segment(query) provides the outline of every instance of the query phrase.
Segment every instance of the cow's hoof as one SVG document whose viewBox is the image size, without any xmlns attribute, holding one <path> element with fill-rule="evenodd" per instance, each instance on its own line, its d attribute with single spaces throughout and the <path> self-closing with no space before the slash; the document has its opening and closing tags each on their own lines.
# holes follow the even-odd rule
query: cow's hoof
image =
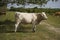
<svg viewBox="0 0 60 40">
<path fill-rule="evenodd" d="M 33 32 L 35 32 L 34 30 Z"/>
<path fill-rule="evenodd" d="M 15 30 L 14 32 L 16 32 Z"/>
<path fill-rule="evenodd" d="M 35 32 L 35 30 L 31 31 L 34 32 Z"/>
<path fill-rule="evenodd" d="M 16 33 L 16 32 L 15 31 L 15 33 Z"/>
</svg>

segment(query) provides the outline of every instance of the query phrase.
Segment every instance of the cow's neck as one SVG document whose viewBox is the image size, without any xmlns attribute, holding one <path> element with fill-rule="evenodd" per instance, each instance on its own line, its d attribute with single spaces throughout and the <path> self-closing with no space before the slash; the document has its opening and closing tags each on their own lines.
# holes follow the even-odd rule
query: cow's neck
<svg viewBox="0 0 60 40">
<path fill-rule="evenodd" d="M 39 24 L 43 19 L 41 18 L 44 18 L 40 15 L 37 15 L 36 25 L 37 24 Z"/>
</svg>

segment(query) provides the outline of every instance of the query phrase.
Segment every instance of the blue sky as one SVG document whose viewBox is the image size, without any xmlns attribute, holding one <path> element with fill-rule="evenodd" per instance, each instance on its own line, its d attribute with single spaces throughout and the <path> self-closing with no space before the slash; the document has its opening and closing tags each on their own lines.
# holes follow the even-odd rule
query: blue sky
<svg viewBox="0 0 60 40">
<path fill-rule="evenodd" d="M 49 1 L 45 6 L 45 7 L 52 8 L 60 8 L 60 0 L 59 0 L 56 2 Z"/>
<path fill-rule="evenodd" d="M 40 5 L 33 4 L 25 5 L 25 8 L 32 8 L 36 7 L 41 8 L 60 8 L 60 0 L 59 0 L 56 2 L 48 1 L 47 5 L 46 3 L 45 6 L 40 7 Z M 16 8 L 19 7 L 23 7 L 24 6 L 20 4 L 18 7 L 17 4 L 16 3 L 12 5 L 11 4 L 10 2 L 7 6 L 7 8 L 10 8 L 11 6 Z"/>
</svg>

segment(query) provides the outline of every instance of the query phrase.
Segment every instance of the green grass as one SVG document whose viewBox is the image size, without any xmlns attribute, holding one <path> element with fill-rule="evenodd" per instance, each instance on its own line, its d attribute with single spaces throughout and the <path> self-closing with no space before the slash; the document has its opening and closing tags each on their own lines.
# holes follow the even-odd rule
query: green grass
<svg viewBox="0 0 60 40">
<path fill-rule="evenodd" d="M 36 30 L 37 28 L 36 32 L 32 32 L 32 25 L 30 24 L 26 25 L 22 25 L 21 29 L 19 26 L 18 29 L 18 30 L 15 34 L 14 30 L 14 26 L 15 20 L 14 21 L 15 18 L 14 17 L 15 13 L 11 11 L 11 12 L 8 11 L 6 15 L 7 16 L 0 16 L 0 25 L 1 23 L 0 28 L 0 40 L 60 40 L 60 34 L 56 33 L 53 31 L 47 29 L 46 26 L 48 25 L 42 25 L 44 24 L 38 25 L 37 24 Z M 54 16 L 48 15 L 48 17 L 47 22 L 55 27 L 60 28 L 60 19 L 59 18 Z M 58 20 L 59 20 L 59 21 L 58 22 Z M 20 30 L 21 30 L 21 31 L 20 32 Z"/>
<path fill-rule="evenodd" d="M 60 29 L 60 17 L 52 16 L 53 15 L 48 15 L 48 19 L 47 22 L 52 25 L 56 27 L 59 27 Z"/>
</svg>

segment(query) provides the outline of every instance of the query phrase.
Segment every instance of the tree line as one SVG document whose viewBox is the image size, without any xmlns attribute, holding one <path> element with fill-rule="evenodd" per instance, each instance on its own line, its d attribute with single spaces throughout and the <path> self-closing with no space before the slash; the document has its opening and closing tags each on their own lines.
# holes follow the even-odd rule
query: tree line
<svg viewBox="0 0 60 40">
<path fill-rule="evenodd" d="M 34 13 L 46 12 L 47 13 L 52 15 L 52 13 L 59 12 L 60 10 L 60 9 L 56 8 L 55 9 L 47 8 L 36 8 L 38 7 L 32 8 L 13 8 L 13 7 L 8 11 L 13 11 L 17 12 L 15 11 L 23 12 Z"/>
</svg>

